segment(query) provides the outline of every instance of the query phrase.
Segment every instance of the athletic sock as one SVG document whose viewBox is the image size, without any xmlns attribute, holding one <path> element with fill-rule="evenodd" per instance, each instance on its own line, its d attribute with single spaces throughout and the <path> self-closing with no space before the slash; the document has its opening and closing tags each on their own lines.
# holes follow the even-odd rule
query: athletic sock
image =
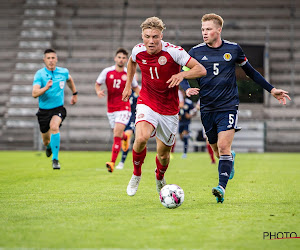
<svg viewBox="0 0 300 250">
<path fill-rule="evenodd" d="M 111 162 L 114 162 L 114 164 L 116 160 L 120 151 L 121 145 L 121 137 L 114 137 L 114 139 L 112 147 L 112 151 Z"/>
<path fill-rule="evenodd" d="M 184 135 L 183 139 L 184 145 L 184 153 L 186 154 L 188 150 L 188 143 L 189 135 Z"/>
<path fill-rule="evenodd" d="M 166 166 L 163 166 L 159 161 L 157 155 L 156 157 L 156 166 L 157 164 L 156 172 L 156 176 L 157 180 L 162 180 L 166 171 L 168 167 L 168 163 Z"/>
<path fill-rule="evenodd" d="M 51 134 L 51 140 L 50 138 L 51 143 L 49 145 L 51 144 L 52 154 L 53 154 L 52 156 L 52 160 L 56 159 L 57 161 L 58 159 L 58 155 L 60 147 L 60 133 L 55 133 L 57 134 Z"/>
<path fill-rule="evenodd" d="M 121 162 L 123 162 L 124 163 L 127 157 L 127 155 L 129 151 L 128 149 L 126 152 L 122 151 L 122 155 Z"/>
<path fill-rule="evenodd" d="M 232 155 L 221 155 L 220 157 L 218 169 L 219 173 L 219 185 L 223 187 L 225 190 L 231 172 L 233 160 Z"/>
<path fill-rule="evenodd" d="M 215 162 L 214 153 L 210 145 L 208 144 L 206 144 L 207 149 L 210 156 L 212 162 L 214 163 Z"/>
<path fill-rule="evenodd" d="M 51 149 L 51 143 L 50 143 L 46 146 L 48 148 L 46 149 Z"/>
<path fill-rule="evenodd" d="M 142 172 L 141 171 L 142 164 L 144 163 L 144 160 L 146 156 L 147 150 L 146 146 L 145 149 L 139 153 L 135 152 L 137 151 L 132 150 L 133 158 L 133 163 L 134 169 L 133 174 L 136 176 L 140 176 Z"/>
</svg>

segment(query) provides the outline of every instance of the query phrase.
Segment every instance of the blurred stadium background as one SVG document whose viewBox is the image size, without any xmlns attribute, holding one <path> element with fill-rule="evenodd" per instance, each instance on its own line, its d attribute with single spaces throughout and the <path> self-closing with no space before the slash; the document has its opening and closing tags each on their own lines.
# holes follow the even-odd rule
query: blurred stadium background
<svg viewBox="0 0 300 250">
<path fill-rule="evenodd" d="M 240 106 L 239 120 L 243 130 L 237 134 L 233 146 L 236 151 L 245 152 L 300 152 L 300 0 L 253 0 L 249 1 L 227 0 L 216 0 L 212 1 L 202 0 L 149 0 L 145 1 L 135 0 L 12 0 L 0 2 L 0 27 L 1 31 L 0 48 L 1 61 L 0 66 L 0 150 L 34 150 L 41 149 L 38 126 L 35 115 L 38 106 L 37 100 L 31 97 L 33 74 L 43 66 L 42 59 L 44 49 L 51 47 L 57 50 L 59 61 L 58 66 L 67 67 L 75 81 L 79 92 L 78 104 L 72 108 L 69 104 L 70 91 L 66 89 L 66 106 L 69 114 L 62 128 L 62 140 L 61 149 L 66 150 L 111 150 L 111 134 L 106 115 L 106 99 L 98 99 L 94 90 L 95 80 L 102 69 L 113 64 L 114 51 L 119 47 L 123 47 L 131 51 L 132 47 L 141 41 L 141 31 L 139 26 L 144 19 L 150 16 L 157 16 L 163 19 L 167 27 L 164 33 L 164 40 L 188 48 L 202 42 L 200 19 L 203 14 L 213 12 L 221 15 L 225 21 L 222 38 L 239 43 L 244 49 L 251 63 L 275 86 L 289 91 L 293 101 L 283 107 L 269 94 L 255 86 L 250 84 L 243 71 L 237 71 L 242 102 Z M 193 120 L 192 128 L 195 138 L 202 126 L 198 117 Z M 191 144 L 191 151 L 202 144 L 195 140 Z M 179 139 L 176 151 L 182 151 Z M 154 148 L 154 144 L 149 143 L 150 150 Z"/>
</svg>

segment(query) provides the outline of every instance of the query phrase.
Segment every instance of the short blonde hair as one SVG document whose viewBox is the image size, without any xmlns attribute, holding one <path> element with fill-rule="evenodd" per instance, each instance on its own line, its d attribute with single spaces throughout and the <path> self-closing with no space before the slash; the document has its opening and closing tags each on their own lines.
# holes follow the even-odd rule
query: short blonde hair
<svg viewBox="0 0 300 250">
<path fill-rule="evenodd" d="M 222 17 L 221 16 L 214 13 L 208 13 L 210 14 L 206 14 L 202 17 L 201 22 L 209 21 L 213 21 L 214 23 L 218 25 L 222 28 L 223 27 L 224 21 Z"/>
<path fill-rule="evenodd" d="M 161 19 L 157 17 L 153 16 L 154 17 L 150 17 L 145 20 L 140 26 L 142 28 L 142 32 L 145 29 L 157 29 L 161 31 L 162 33 L 164 29 L 166 29 L 165 25 Z"/>
</svg>

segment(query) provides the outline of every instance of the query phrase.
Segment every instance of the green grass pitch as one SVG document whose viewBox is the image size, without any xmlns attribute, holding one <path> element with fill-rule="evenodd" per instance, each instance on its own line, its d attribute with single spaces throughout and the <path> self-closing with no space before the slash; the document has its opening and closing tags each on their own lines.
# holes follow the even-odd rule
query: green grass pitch
<svg viewBox="0 0 300 250">
<path fill-rule="evenodd" d="M 156 191 L 154 175 L 155 163 L 155 153 L 149 151 L 142 169 L 142 178 L 137 194 L 132 197 L 127 196 L 126 189 L 132 173 L 132 156 L 130 152 L 124 170 L 116 170 L 111 174 L 105 169 L 105 162 L 110 159 L 110 152 L 60 152 L 61 171 L 52 171 L 51 160 L 45 156 L 44 152 L 2 152 L 0 154 L 0 249 L 23 248 L 39 249 L 44 248 L 71 249 L 198 249 L 300 249 L 300 239 L 289 239 L 271 240 L 263 239 L 263 232 L 296 232 L 300 238 L 300 154 L 267 153 L 263 154 L 236 154 L 236 176 L 228 183 L 224 204 L 217 204 L 210 191 L 218 182 L 217 165 L 211 165 L 207 153 L 189 153 L 187 159 L 181 159 L 181 154 L 175 153 L 165 177 L 168 184 L 175 183 L 182 187 L 185 193 L 185 200 L 182 206 L 176 209 L 167 209 L 161 205 Z"/>
</svg>

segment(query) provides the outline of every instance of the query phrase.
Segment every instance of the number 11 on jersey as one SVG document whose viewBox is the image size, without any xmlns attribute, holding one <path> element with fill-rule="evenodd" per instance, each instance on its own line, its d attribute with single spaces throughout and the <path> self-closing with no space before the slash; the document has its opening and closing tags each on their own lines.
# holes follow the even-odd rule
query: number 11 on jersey
<svg viewBox="0 0 300 250">
<path fill-rule="evenodd" d="M 157 79 L 159 79 L 157 68 L 158 67 L 154 67 L 154 72 L 155 74 Z M 150 70 L 151 79 L 154 79 L 153 70 L 151 66 L 149 70 Z"/>
</svg>

